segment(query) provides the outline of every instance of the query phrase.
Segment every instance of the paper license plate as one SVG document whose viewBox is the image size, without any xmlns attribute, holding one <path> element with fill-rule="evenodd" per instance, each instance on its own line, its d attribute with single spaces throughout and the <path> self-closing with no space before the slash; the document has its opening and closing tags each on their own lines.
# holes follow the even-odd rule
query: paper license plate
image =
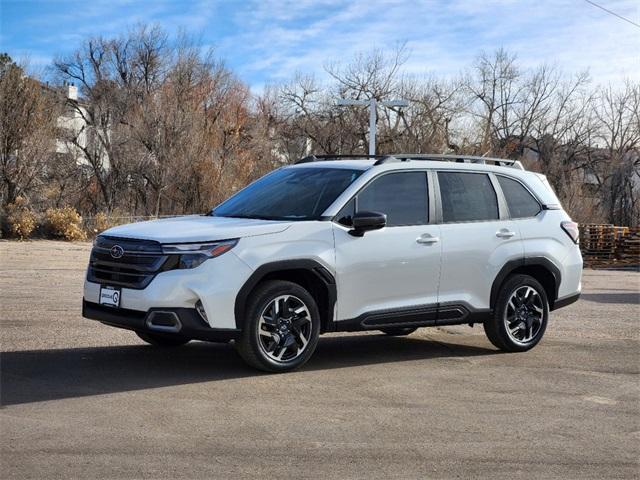
<svg viewBox="0 0 640 480">
<path fill-rule="evenodd" d="M 113 287 L 107 286 L 101 286 L 100 291 L 100 295 L 99 302 L 101 305 L 105 305 L 113 307 L 120 307 L 121 289 Z"/>
</svg>

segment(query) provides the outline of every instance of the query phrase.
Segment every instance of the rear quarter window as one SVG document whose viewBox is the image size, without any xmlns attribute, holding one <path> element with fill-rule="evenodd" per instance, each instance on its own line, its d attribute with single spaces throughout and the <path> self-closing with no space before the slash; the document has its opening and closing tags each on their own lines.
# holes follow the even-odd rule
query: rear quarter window
<svg viewBox="0 0 640 480">
<path fill-rule="evenodd" d="M 523 218 L 534 217 L 540 212 L 541 208 L 539 203 L 525 187 L 518 181 L 502 176 L 497 176 L 501 188 L 505 197 L 511 218 Z"/>
</svg>

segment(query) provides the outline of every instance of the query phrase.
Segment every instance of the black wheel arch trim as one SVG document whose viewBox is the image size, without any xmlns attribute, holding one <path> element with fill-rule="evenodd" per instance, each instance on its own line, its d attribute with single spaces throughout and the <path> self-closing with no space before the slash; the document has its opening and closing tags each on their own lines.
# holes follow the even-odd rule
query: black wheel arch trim
<svg viewBox="0 0 640 480">
<path fill-rule="evenodd" d="M 248 298 L 252 290 L 268 275 L 279 272 L 302 270 L 312 274 L 327 288 L 328 300 L 327 311 L 324 319 L 322 318 L 321 331 L 330 331 L 334 322 L 334 309 L 337 298 L 337 291 L 335 278 L 331 272 L 323 265 L 318 261 L 311 259 L 294 259 L 271 262 L 262 265 L 255 270 L 239 291 L 235 299 L 234 312 L 236 328 L 242 329 L 245 315 L 245 309 L 248 302 Z"/>
<path fill-rule="evenodd" d="M 554 278 L 555 290 L 554 295 L 548 299 L 550 310 L 554 309 L 555 303 L 558 298 L 558 294 L 561 281 L 561 273 L 558 267 L 549 258 L 541 256 L 533 256 L 529 257 L 525 257 L 508 261 L 502 268 L 496 276 L 492 284 L 490 296 L 490 306 L 493 310 L 501 286 L 511 273 L 520 267 L 533 266 L 540 266 L 549 271 Z"/>
</svg>

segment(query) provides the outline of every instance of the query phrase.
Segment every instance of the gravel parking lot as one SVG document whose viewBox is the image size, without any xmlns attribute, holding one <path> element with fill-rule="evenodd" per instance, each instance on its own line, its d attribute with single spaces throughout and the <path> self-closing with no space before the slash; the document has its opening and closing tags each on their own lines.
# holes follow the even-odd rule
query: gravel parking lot
<svg viewBox="0 0 640 480">
<path fill-rule="evenodd" d="M 639 373 L 640 272 L 585 271 L 583 300 L 554 314 L 545 338 L 537 348 L 525 354 L 499 354 L 484 337 L 482 328 L 421 329 L 407 338 L 391 338 L 373 333 L 323 336 L 314 357 L 302 370 L 282 375 L 261 374 L 245 366 L 230 345 L 193 342 L 177 350 L 157 350 L 140 342 L 135 335 L 83 319 L 80 314 L 83 275 L 91 245 L 44 241 L 19 243 L 2 241 L 0 245 L 0 326 L 1 330 L 0 387 L 0 478 L 233 478 L 258 476 L 268 478 L 637 478 L 640 474 L 640 400 Z"/>
</svg>

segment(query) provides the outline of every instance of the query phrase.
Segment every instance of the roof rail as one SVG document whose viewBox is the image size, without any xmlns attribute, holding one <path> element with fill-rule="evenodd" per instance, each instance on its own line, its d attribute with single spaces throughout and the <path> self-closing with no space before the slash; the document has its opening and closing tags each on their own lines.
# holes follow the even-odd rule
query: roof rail
<svg viewBox="0 0 640 480">
<path fill-rule="evenodd" d="M 319 155 L 311 154 L 296 161 L 295 164 L 300 164 L 321 161 L 325 161 L 349 159 L 360 159 L 364 160 L 373 159 L 377 159 L 381 160 L 390 156 L 388 155 L 379 155 L 357 154 L 325 154 Z"/>
<path fill-rule="evenodd" d="M 359 159 L 363 160 L 376 159 L 375 166 L 388 163 L 405 162 L 414 160 L 423 161 L 437 161 L 461 163 L 490 164 L 498 166 L 505 166 L 525 170 L 521 162 L 516 160 L 467 155 L 451 154 L 404 154 L 382 155 L 353 154 L 341 155 L 333 155 L 329 154 L 317 155 L 313 154 L 300 159 L 294 164 L 301 164 L 322 161 L 335 161 L 349 159 Z"/>
<path fill-rule="evenodd" d="M 380 165 L 385 163 L 398 162 L 404 162 L 413 160 L 428 161 L 437 161 L 463 163 L 492 164 L 498 166 L 507 166 L 523 170 L 525 169 L 520 161 L 509 159 L 502 159 L 487 157 L 467 155 L 449 154 L 394 154 L 376 161 L 374 165 Z"/>
</svg>

